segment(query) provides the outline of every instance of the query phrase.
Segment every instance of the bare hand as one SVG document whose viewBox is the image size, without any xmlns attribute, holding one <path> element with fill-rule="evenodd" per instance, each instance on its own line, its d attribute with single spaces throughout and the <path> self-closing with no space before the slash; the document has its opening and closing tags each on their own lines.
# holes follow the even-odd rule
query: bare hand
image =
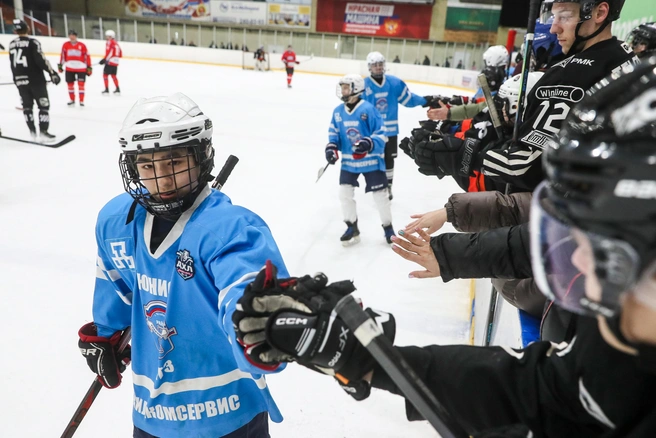
<svg viewBox="0 0 656 438">
<path fill-rule="evenodd" d="M 430 245 L 430 237 L 426 232 L 418 228 L 415 231 L 417 236 L 399 230 L 399 233 L 403 238 L 396 236 L 392 237 L 393 244 L 392 249 L 403 258 L 415 262 L 426 269 L 422 271 L 414 271 L 408 274 L 410 278 L 432 278 L 440 276 L 440 267 L 435 255 Z"/>
<path fill-rule="evenodd" d="M 406 226 L 403 231 L 409 234 L 414 233 L 417 228 L 421 229 L 425 229 L 427 234 L 430 235 L 442 228 L 447 221 L 446 208 L 441 209 L 422 214 L 417 214 L 411 215 L 411 218 L 416 219 L 407 225 Z"/>
<path fill-rule="evenodd" d="M 448 117 L 449 108 L 445 105 L 443 101 L 439 101 L 439 108 L 432 108 L 427 111 L 427 117 L 431 120 L 446 120 Z"/>
</svg>

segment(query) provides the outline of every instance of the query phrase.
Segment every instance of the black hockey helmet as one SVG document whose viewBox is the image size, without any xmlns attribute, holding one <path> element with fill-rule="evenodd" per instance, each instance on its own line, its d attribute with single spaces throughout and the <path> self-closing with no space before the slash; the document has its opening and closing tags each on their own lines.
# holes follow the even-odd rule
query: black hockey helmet
<svg viewBox="0 0 656 438">
<path fill-rule="evenodd" d="M 29 31 L 28 24 L 24 21 L 19 19 L 15 19 L 13 20 L 14 32 L 17 33 L 25 33 Z"/>
<path fill-rule="evenodd" d="M 643 45 L 645 46 L 643 51 L 636 53 L 639 58 L 641 58 L 653 55 L 656 50 L 656 22 L 647 23 L 641 24 L 633 29 L 626 38 L 626 43 L 635 51 L 639 46 Z"/>
<path fill-rule="evenodd" d="M 619 308 L 621 295 L 631 289 L 647 268 L 654 265 L 656 254 L 656 56 L 639 65 L 627 67 L 601 81 L 587 92 L 583 100 L 573 108 L 559 133 L 545 149 L 543 157 L 548 179 L 535 193 L 531 219 L 531 249 L 538 286 L 565 308 L 580 313 L 595 313 L 612 317 Z M 576 278 L 582 274 L 572 267 L 567 252 L 572 259 L 574 249 L 583 246 L 581 239 L 585 241 L 594 265 L 599 299 L 590 299 L 589 293 L 576 293 Z M 587 290 L 591 288 L 589 278 L 584 278 Z"/>
</svg>

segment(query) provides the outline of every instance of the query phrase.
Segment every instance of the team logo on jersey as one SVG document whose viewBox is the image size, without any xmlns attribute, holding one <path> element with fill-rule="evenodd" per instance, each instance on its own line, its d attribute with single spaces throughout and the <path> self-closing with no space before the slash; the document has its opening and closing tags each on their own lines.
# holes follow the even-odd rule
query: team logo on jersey
<svg viewBox="0 0 656 438">
<path fill-rule="evenodd" d="M 359 130 L 355 128 L 350 128 L 346 130 L 346 134 L 352 145 L 354 144 L 361 139 L 361 136 Z"/>
<path fill-rule="evenodd" d="M 194 260 L 191 256 L 188 250 L 180 250 L 176 252 L 177 257 L 176 264 L 176 270 L 181 277 L 185 280 L 189 280 L 193 277 L 195 273 L 194 266 Z"/>
<path fill-rule="evenodd" d="M 155 344 L 159 354 L 159 359 L 163 359 L 167 354 L 174 350 L 175 347 L 171 339 L 172 336 L 177 335 L 177 331 L 175 327 L 169 328 L 166 321 L 166 313 L 167 309 L 166 302 L 157 300 L 155 301 L 151 301 L 144 306 L 144 311 L 146 319 L 146 323 L 149 329 L 154 336 Z"/>
<path fill-rule="evenodd" d="M 360 116 L 361 120 L 366 121 L 368 119 L 368 115 L 366 113 L 362 113 Z"/>
<path fill-rule="evenodd" d="M 388 108 L 388 103 L 386 98 L 380 98 L 376 100 L 375 106 L 378 111 L 382 113 L 386 113 Z"/>
</svg>

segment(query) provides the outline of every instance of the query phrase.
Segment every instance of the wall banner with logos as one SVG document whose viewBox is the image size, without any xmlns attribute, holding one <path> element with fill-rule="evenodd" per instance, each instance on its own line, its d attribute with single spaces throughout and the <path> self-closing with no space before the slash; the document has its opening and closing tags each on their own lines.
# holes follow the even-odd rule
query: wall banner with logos
<svg viewBox="0 0 656 438">
<path fill-rule="evenodd" d="M 354 3 L 334 1 L 332 2 L 319 2 L 317 16 L 317 31 L 339 33 L 385 37 L 390 37 L 420 39 L 428 39 L 431 19 L 432 5 L 400 4 Z"/>
<path fill-rule="evenodd" d="M 267 3 L 268 9 L 268 25 L 273 26 L 277 26 L 299 28 L 310 29 L 311 11 L 311 6 L 309 5 L 271 3 Z"/>
<path fill-rule="evenodd" d="M 267 4 L 262 2 L 222 0 L 212 0 L 211 4 L 212 18 L 212 22 L 248 25 L 267 25 Z"/>
<path fill-rule="evenodd" d="M 162 17 L 184 19 L 190 19 L 196 21 L 210 21 L 210 0 L 124 0 L 126 14 L 131 16 L 148 17 Z"/>
</svg>

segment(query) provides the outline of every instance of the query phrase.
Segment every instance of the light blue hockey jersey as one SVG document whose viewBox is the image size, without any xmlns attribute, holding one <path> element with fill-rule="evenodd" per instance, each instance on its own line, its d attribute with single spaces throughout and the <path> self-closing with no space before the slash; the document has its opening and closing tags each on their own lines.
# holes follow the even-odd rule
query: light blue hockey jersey
<svg viewBox="0 0 656 438">
<path fill-rule="evenodd" d="M 399 103 L 407 107 L 413 107 L 426 104 L 426 101 L 424 97 L 413 94 L 402 80 L 397 77 L 390 75 L 384 75 L 382 84 L 379 84 L 370 77 L 365 77 L 365 99 L 373 105 L 381 113 L 387 133 L 388 137 L 395 136 L 399 134 L 398 119 L 398 113 Z"/>
<path fill-rule="evenodd" d="M 192 207 L 181 216 L 154 254 L 148 250 L 154 217 L 138 206 L 133 220 L 126 226 L 126 219 L 133 200 L 127 192 L 111 200 L 99 213 L 96 230 L 98 248 L 97 273 L 93 306 L 93 317 L 101 336 L 109 336 L 116 331 L 132 326 L 132 367 L 134 387 L 133 420 L 136 426 L 157 437 L 214 438 L 231 432 L 251 421 L 257 413 L 267 411 L 274 422 L 282 422 L 282 417 L 269 392 L 262 370 L 249 363 L 236 339 L 232 324 L 235 303 L 269 258 L 278 267 L 280 276 L 288 276 L 277 246 L 265 222 L 251 211 L 231 204 L 226 195 L 207 186 L 200 194 Z"/>
<path fill-rule="evenodd" d="M 360 99 L 351 112 L 344 103 L 335 108 L 329 128 L 329 142 L 337 145 L 341 154 L 342 161 L 341 163 L 342 169 L 354 173 L 365 173 L 377 170 L 385 171 L 384 151 L 387 140 L 385 128 L 380 113 L 367 101 Z M 362 137 L 370 137 L 373 142 L 373 150 L 363 158 L 356 161 L 353 157 L 353 147 Z"/>
</svg>

